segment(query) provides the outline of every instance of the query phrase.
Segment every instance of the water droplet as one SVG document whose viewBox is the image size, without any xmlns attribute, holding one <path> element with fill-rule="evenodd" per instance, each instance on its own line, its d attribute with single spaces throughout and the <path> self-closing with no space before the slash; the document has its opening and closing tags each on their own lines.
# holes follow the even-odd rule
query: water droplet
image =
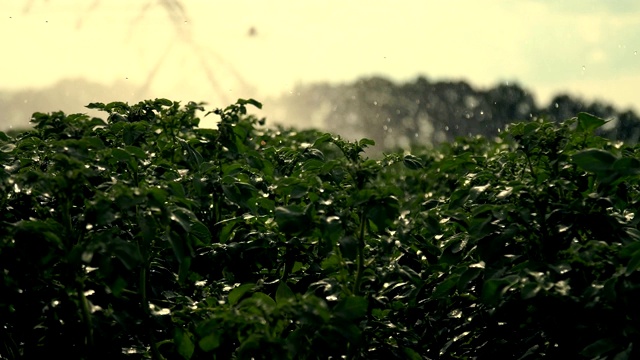
<svg viewBox="0 0 640 360">
<path fill-rule="evenodd" d="M 554 104 L 555 108 L 559 108 L 559 104 L 557 103 Z"/>
</svg>

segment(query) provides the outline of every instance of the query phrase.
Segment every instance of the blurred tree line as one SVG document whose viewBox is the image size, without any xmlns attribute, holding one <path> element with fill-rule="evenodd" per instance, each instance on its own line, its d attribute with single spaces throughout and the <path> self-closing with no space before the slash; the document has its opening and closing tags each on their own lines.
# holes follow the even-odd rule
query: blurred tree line
<svg viewBox="0 0 640 360">
<path fill-rule="evenodd" d="M 640 133 L 640 118 L 630 110 L 620 112 L 611 105 L 600 102 L 589 103 L 565 94 L 555 96 L 546 107 L 537 106 L 531 93 L 517 84 L 501 84 L 489 89 L 479 90 L 463 81 L 431 82 L 424 77 L 418 77 L 415 81 L 399 84 L 381 77 L 368 77 L 351 83 L 334 85 L 326 83 L 318 83 L 297 86 L 292 95 L 281 96 L 273 105 L 283 109 L 281 116 L 304 124 L 309 119 L 315 124 L 320 124 L 329 131 L 356 138 L 366 137 L 374 140 L 386 149 L 416 145 L 430 145 L 451 141 L 457 137 L 480 135 L 491 138 L 496 136 L 510 123 L 541 118 L 558 121 L 573 117 L 579 112 L 587 112 L 612 121 L 612 125 L 601 131 L 600 135 L 636 144 Z"/>
<path fill-rule="evenodd" d="M 87 113 L 92 116 L 103 116 L 99 111 L 86 109 L 86 105 L 92 102 L 101 102 L 122 101 L 135 102 L 143 100 L 149 95 L 144 92 L 140 92 L 139 88 L 123 80 L 118 80 L 110 84 L 102 84 L 79 78 L 63 79 L 48 87 L 37 89 L 25 89 L 14 91 L 0 90 L 0 132 L 9 130 L 20 131 L 31 127 L 30 120 L 33 112 L 42 112 L 46 113 L 60 110 L 66 113 Z"/>
</svg>

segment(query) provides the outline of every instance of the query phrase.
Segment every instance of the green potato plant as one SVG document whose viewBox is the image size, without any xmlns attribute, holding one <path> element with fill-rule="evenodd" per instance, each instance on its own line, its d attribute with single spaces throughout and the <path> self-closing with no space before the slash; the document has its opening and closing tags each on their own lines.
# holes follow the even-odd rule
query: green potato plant
<svg viewBox="0 0 640 360">
<path fill-rule="evenodd" d="M 367 139 L 352 142 L 324 132 L 264 127 L 264 120 L 247 113 L 247 106 L 262 107 L 258 101 L 241 99 L 226 108 L 203 113 L 220 118 L 216 129 L 198 128 L 203 104 L 154 99 L 131 105 L 119 102 L 87 105 L 107 113 L 106 120 L 81 114 L 37 113 L 32 116 L 33 129 L 11 136 L 0 132 L 0 269 L 0 359 L 42 358 L 56 355 L 81 358 L 184 359 L 260 359 L 393 358 L 402 359 L 535 358 L 633 358 L 637 356 L 640 249 L 637 212 L 640 165 L 637 148 L 612 142 L 592 135 L 606 121 L 585 113 L 561 123 L 541 121 L 513 124 L 495 142 L 482 137 L 462 138 L 435 149 L 415 148 L 412 153 L 394 152 L 377 159 L 366 158 L 363 151 L 375 143 Z"/>
</svg>

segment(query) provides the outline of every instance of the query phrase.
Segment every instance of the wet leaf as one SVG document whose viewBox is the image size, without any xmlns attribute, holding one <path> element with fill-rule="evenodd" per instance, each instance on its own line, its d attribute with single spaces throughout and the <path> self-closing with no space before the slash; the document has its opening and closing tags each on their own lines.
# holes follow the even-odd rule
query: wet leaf
<svg viewBox="0 0 640 360">
<path fill-rule="evenodd" d="M 607 151 L 599 149 L 587 149 L 572 156 L 573 162 L 585 170 L 590 172 L 599 173 L 610 170 L 613 166 L 617 159 L 614 155 Z"/>
<path fill-rule="evenodd" d="M 188 331 L 180 329 L 176 329 L 176 332 L 174 338 L 174 342 L 176 346 L 178 353 L 185 359 L 190 359 L 193 355 L 195 348 L 195 346 L 192 340 L 192 335 Z"/>
<path fill-rule="evenodd" d="M 577 129 L 582 132 L 592 133 L 596 129 L 607 123 L 607 121 L 593 115 L 584 112 L 580 112 L 577 116 L 578 120 L 578 124 Z"/>
<path fill-rule="evenodd" d="M 595 358 L 600 357 L 618 348 L 618 346 L 614 340 L 609 338 L 603 338 L 589 345 L 583 349 L 580 353 L 583 356 L 591 358 Z"/>
<path fill-rule="evenodd" d="M 408 168 L 412 170 L 416 170 L 421 169 L 425 166 L 422 163 L 421 159 L 413 155 L 408 154 L 403 157 L 403 164 Z"/>
<path fill-rule="evenodd" d="M 292 300 L 295 299 L 295 295 L 293 292 L 286 283 L 282 282 L 280 282 L 276 291 L 276 302 L 279 306 L 280 305 L 287 303 Z"/>
<path fill-rule="evenodd" d="M 333 310 L 334 316 L 342 319 L 353 320 L 361 318 L 365 316 L 367 312 L 368 304 L 367 300 L 363 297 L 359 296 L 349 296 L 340 300 Z"/>
<path fill-rule="evenodd" d="M 239 286 L 230 291 L 228 295 L 228 303 L 233 306 L 234 305 L 238 303 L 239 301 L 245 294 L 253 289 L 255 285 L 253 284 L 248 283 Z"/>
</svg>

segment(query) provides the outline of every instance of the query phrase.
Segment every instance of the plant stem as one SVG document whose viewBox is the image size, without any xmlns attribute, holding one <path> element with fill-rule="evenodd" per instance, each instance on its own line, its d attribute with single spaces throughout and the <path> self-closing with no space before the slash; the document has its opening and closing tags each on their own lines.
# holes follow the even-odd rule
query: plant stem
<svg viewBox="0 0 640 360">
<path fill-rule="evenodd" d="M 143 311 L 146 315 L 146 319 L 148 322 L 151 318 L 151 314 L 148 300 L 147 295 L 147 288 L 148 266 L 146 263 L 141 270 L 140 275 L 140 286 L 141 306 L 143 307 Z M 155 340 L 155 337 L 153 333 L 153 329 L 151 326 L 147 326 L 149 339 L 149 343 L 153 359 L 160 359 L 164 360 L 164 358 L 160 352 L 159 353 L 158 345 Z"/>
<path fill-rule="evenodd" d="M 360 226 L 358 238 L 357 259 L 357 268 L 356 277 L 353 289 L 353 294 L 358 296 L 360 289 L 360 285 L 362 277 L 364 270 L 364 251 L 365 243 L 364 238 L 366 223 L 366 218 L 365 211 L 366 210 L 362 209 L 360 215 Z"/>
<path fill-rule="evenodd" d="M 84 287 L 82 283 L 78 280 L 77 286 L 77 290 L 78 294 L 81 304 L 83 320 L 86 332 L 85 339 L 85 348 L 89 354 L 92 349 L 94 344 L 93 329 L 92 319 L 90 310 L 88 300 L 85 295 L 84 291 Z"/>
</svg>

